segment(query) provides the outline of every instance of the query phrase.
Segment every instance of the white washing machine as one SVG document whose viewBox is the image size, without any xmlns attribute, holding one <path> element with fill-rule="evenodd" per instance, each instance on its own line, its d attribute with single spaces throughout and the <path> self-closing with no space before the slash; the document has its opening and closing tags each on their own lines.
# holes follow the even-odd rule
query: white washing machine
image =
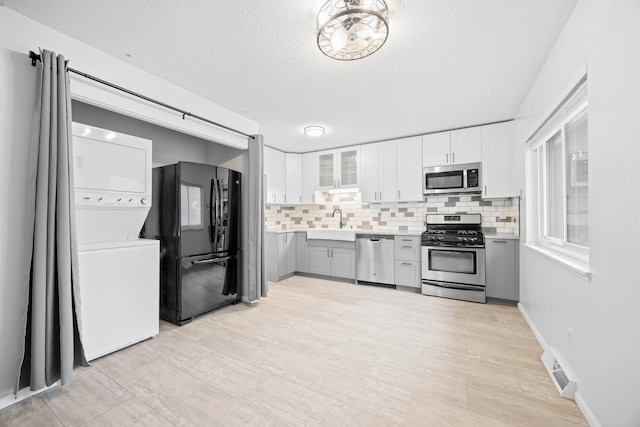
<svg viewBox="0 0 640 427">
<path fill-rule="evenodd" d="M 73 122 L 74 176 L 79 263 L 79 283 L 80 297 L 79 312 L 81 335 L 87 359 L 92 360 L 156 335 L 159 331 L 159 241 L 138 238 L 152 202 L 151 193 L 151 141 L 136 137 Z"/>
</svg>

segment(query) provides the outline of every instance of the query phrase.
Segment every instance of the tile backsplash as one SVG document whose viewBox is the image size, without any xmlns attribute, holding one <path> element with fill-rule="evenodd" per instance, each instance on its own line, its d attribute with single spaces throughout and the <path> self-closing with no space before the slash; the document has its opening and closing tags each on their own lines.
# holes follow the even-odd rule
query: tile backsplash
<svg viewBox="0 0 640 427">
<path fill-rule="evenodd" d="M 344 193 L 326 194 L 324 203 L 309 205 L 267 205 L 265 212 L 267 230 L 281 229 L 294 230 L 304 230 L 310 228 L 333 228 L 339 226 L 338 214 L 332 218 L 333 209 L 342 209 L 344 227 L 382 231 L 425 231 L 425 215 L 429 213 L 482 213 L 482 229 L 488 233 L 519 234 L 519 198 L 495 199 L 483 199 L 478 195 L 456 195 L 428 197 L 426 201 L 416 202 L 366 203 L 361 202 L 361 193 Z"/>
</svg>

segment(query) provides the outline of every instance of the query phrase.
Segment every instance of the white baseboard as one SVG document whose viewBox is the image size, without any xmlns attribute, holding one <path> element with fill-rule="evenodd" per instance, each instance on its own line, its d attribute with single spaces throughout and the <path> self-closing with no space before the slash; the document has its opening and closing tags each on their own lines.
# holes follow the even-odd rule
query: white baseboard
<svg viewBox="0 0 640 427">
<path fill-rule="evenodd" d="M 603 427 L 599 422 L 582 397 L 578 390 L 576 390 L 575 395 L 575 400 L 578 407 L 591 427 Z"/>
<path fill-rule="evenodd" d="M 523 306 L 519 301 L 517 306 L 522 315 L 536 338 L 544 351 L 547 351 L 548 347 L 545 340 L 537 329 L 535 325 Z"/>
<path fill-rule="evenodd" d="M 601 427 L 601 425 L 582 396 L 579 391 L 579 383 L 575 393 L 575 402 L 585 418 L 591 427 Z M 538 330 L 521 303 L 518 303 L 517 307 L 544 351 L 548 351 L 548 345 Z"/>
<path fill-rule="evenodd" d="M 18 391 L 17 396 L 10 394 L 0 398 L 0 410 L 20 402 L 31 397 L 48 390 L 60 386 L 60 381 L 59 381 L 49 387 L 45 387 L 41 389 L 36 391 L 31 391 L 29 388 L 25 388 Z"/>
</svg>

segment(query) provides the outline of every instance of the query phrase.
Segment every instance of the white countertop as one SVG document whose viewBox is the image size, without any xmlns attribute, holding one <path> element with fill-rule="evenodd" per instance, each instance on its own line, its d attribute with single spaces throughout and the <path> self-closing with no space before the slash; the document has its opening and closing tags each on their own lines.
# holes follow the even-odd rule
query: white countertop
<svg viewBox="0 0 640 427">
<path fill-rule="evenodd" d="M 396 236 L 394 235 L 403 236 L 421 236 L 423 231 L 377 230 L 356 229 L 356 235 L 360 236 L 363 235 L 381 235 Z M 499 233 L 485 233 L 485 239 L 503 239 L 520 240 L 519 236 L 513 234 Z M 266 233 L 274 233 L 278 234 L 294 232 L 299 233 L 306 233 L 307 229 L 267 229 Z"/>
<path fill-rule="evenodd" d="M 503 240 L 507 239 L 514 240 L 518 240 L 521 238 L 518 236 L 513 234 L 499 233 L 485 233 L 484 235 L 486 239 L 501 239 Z"/>
</svg>

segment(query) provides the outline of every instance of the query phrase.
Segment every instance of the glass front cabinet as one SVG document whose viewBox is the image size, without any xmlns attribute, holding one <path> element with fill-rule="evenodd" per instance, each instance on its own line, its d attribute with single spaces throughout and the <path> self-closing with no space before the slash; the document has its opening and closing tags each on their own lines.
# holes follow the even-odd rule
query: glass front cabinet
<svg viewBox="0 0 640 427">
<path fill-rule="evenodd" d="M 319 152 L 317 155 L 317 175 L 318 190 L 326 190 L 344 188 L 357 188 L 359 185 L 359 147 L 351 147 L 341 149 Z"/>
</svg>

